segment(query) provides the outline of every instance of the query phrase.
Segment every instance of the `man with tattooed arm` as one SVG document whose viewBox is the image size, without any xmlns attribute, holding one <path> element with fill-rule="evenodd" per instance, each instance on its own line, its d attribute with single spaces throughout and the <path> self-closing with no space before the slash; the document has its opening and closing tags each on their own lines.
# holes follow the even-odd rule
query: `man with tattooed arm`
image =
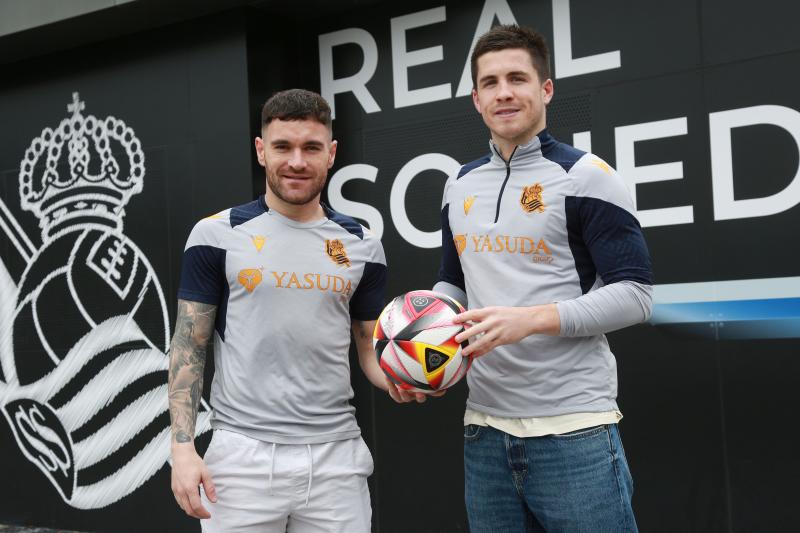
<svg viewBox="0 0 800 533">
<path fill-rule="evenodd" d="M 178 299 L 178 319 L 170 350 L 169 401 L 172 424 L 172 490 L 180 507 L 192 517 L 201 518 L 203 532 L 241 531 L 278 532 L 370 532 L 371 510 L 366 480 L 374 465 L 354 417 L 348 353 L 352 328 L 361 368 L 373 385 L 387 391 L 396 402 L 424 401 L 424 396 L 402 392 L 387 380 L 377 363 L 372 344 L 372 330 L 383 305 L 386 263 L 381 242 L 355 220 L 334 211 L 320 202 L 320 194 L 335 157 L 337 141 L 332 140 L 330 107 L 320 95 L 296 88 L 273 95 L 262 109 L 262 136 L 255 139 L 256 155 L 267 176 L 266 194 L 251 202 L 208 217 L 195 225 L 186 243 Z M 202 460 L 194 448 L 195 425 L 202 391 L 207 344 L 213 340 L 215 371 L 211 392 L 213 438 Z"/>
</svg>

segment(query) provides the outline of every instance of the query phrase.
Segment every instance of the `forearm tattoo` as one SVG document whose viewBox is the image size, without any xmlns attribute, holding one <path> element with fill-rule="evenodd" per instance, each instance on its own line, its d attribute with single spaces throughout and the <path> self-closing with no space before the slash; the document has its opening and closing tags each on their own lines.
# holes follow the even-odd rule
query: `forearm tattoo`
<svg viewBox="0 0 800 533">
<path fill-rule="evenodd" d="M 356 330 L 357 340 L 365 341 L 369 340 L 372 343 L 373 328 L 370 328 L 370 325 L 374 325 L 374 322 L 369 322 L 358 321 L 354 322 L 355 326 L 357 327 L 353 328 Z"/>
<path fill-rule="evenodd" d="M 171 430 L 173 442 L 183 443 L 192 441 L 195 434 L 195 425 L 203 388 L 203 378 L 207 349 L 213 331 L 217 308 L 213 305 L 182 300 L 178 300 L 178 316 L 175 330 L 170 347 L 169 368 L 169 407 L 171 422 Z"/>
</svg>

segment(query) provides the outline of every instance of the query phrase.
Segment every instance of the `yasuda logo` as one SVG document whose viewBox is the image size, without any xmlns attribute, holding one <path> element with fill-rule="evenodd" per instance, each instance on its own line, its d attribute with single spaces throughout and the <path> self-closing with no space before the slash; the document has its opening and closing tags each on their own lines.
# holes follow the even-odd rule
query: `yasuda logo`
<svg viewBox="0 0 800 533">
<path fill-rule="evenodd" d="M 262 282 L 263 277 L 260 269 L 242 269 L 238 275 L 238 282 L 250 293 Z"/>
</svg>

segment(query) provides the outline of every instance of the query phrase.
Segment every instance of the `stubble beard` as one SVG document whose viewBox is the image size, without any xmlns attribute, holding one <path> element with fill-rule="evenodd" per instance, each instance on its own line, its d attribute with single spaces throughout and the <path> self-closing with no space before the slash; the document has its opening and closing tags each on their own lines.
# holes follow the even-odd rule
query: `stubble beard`
<svg viewBox="0 0 800 533">
<path fill-rule="evenodd" d="M 316 177 L 311 179 L 313 186 L 303 197 L 291 197 L 284 191 L 278 178 L 268 169 L 266 170 L 267 186 L 278 199 L 288 204 L 295 205 L 305 205 L 311 203 L 321 192 L 324 187 L 325 179 L 320 180 Z"/>
</svg>

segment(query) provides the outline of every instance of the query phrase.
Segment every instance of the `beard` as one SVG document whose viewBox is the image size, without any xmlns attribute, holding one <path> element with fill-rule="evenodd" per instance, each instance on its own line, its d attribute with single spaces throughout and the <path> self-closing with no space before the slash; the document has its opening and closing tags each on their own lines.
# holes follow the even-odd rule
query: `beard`
<svg viewBox="0 0 800 533">
<path fill-rule="evenodd" d="M 273 173 L 268 168 L 266 174 L 268 187 L 277 198 L 286 203 L 294 205 L 305 205 L 315 200 L 320 195 L 325 183 L 325 176 L 315 176 L 311 177 L 305 182 L 305 186 L 301 188 L 293 188 L 289 186 Z"/>
</svg>

